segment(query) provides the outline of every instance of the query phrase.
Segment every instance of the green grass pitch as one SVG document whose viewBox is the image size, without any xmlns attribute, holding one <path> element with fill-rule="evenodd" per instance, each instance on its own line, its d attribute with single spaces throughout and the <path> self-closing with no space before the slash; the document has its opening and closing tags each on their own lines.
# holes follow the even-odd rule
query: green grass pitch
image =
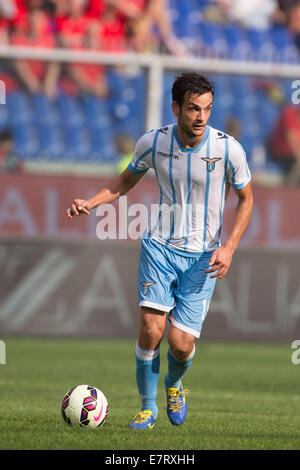
<svg viewBox="0 0 300 470">
<path fill-rule="evenodd" d="M 131 430 L 127 426 L 130 420 L 139 409 L 139 400 L 135 380 L 135 361 L 134 356 L 135 340 L 6 338 L 6 365 L 0 365 L 0 449 L 84 449 L 126 450 L 245 449 L 300 449 L 300 400 L 299 389 L 300 365 L 293 365 L 291 361 L 291 345 L 269 345 L 253 343 L 223 343 L 200 340 L 197 344 L 196 357 L 182 384 L 191 391 L 187 397 L 189 410 L 186 422 L 181 426 L 175 427 L 170 424 L 167 417 L 163 379 L 167 365 L 166 359 L 167 345 L 164 340 L 161 346 L 161 373 L 158 391 L 159 414 L 156 428 L 148 431 Z M 107 396 L 111 411 L 108 420 L 103 427 L 93 430 L 67 426 L 60 416 L 60 402 L 63 396 L 71 387 L 84 383 L 93 385 L 101 389 Z"/>
</svg>

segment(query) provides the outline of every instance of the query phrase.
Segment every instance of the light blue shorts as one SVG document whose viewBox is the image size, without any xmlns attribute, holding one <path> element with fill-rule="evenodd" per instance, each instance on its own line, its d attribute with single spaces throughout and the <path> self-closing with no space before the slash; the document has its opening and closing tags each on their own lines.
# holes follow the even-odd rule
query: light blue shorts
<svg viewBox="0 0 300 470">
<path fill-rule="evenodd" d="M 174 326 L 199 338 L 203 323 L 206 317 L 217 278 L 211 279 L 211 274 L 204 273 L 209 267 L 209 261 L 213 252 L 202 253 L 197 256 L 187 256 L 179 254 L 151 238 L 141 240 L 141 247 L 138 280 L 138 288 L 139 306 L 152 308 L 169 313 L 169 319 Z"/>
</svg>

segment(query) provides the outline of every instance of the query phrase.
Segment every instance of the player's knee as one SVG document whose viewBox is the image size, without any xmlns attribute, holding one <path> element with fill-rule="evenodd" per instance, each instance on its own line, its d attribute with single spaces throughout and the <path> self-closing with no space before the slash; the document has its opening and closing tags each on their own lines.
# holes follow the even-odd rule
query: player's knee
<svg viewBox="0 0 300 470">
<path fill-rule="evenodd" d="M 183 361 L 187 359 L 191 354 L 194 349 L 194 338 L 190 335 L 186 335 L 180 334 L 176 331 L 171 331 L 170 329 L 168 337 L 168 341 L 171 352 L 177 359 Z"/>
<path fill-rule="evenodd" d="M 190 347 L 184 344 L 169 344 L 170 350 L 174 357 L 180 361 L 184 361 L 187 360 L 190 355 L 192 351 L 193 347 Z"/>
</svg>

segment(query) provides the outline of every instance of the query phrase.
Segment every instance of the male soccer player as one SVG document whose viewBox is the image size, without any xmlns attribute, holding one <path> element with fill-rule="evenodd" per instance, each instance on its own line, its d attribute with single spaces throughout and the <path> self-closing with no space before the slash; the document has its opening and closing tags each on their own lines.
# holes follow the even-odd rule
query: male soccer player
<svg viewBox="0 0 300 470">
<path fill-rule="evenodd" d="M 195 338 L 199 338 L 204 320 L 206 316 L 217 279 L 221 279 L 226 275 L 241 237 L 249 221 L 253 203 L 249 169 L 244 150 L 234 138 L 207 125 L 214 99 L 214 86 L 203 75 L 196 73 L 184 73 L 175 80 L 172 89 L 172 107 L 177 123 L 145 133 L 138 141 L 131 163 L 123 173 L 89 200 L 75 199 L 68 211 L 68 218 L 82 214 L 89 214 L 90 210 L 104 203 L 108 203 L 127 193 L 145 174 L 150 167 L 154 169 L 158 186 L 159 202 L 158 216 L 147 235 L 142 238 L 138 279 L 139 303 L 141 314 L 140 329 L 135 351 L 136 359 L 136 378 L 141 400 L 141 411 L 136 414 L 128 427 L 142 429 L 152 429 L 155 425 L 158 412 L 156 400 L 160 361 L 160 343 L 164 332 L 167 314 L 170 322 L 168 334 L 168 371 L 165 377 L 165 387 L 167 399 L 167 414 L 172 425 L 179 425 L 184 422 L 187 414 L 186 392 L 183 388 L 181 380 L 191 365 L 195 350 Z M 230 186 L 235 190 L 238 199 L 232 231 L 224 244 L 220 244 L 223 208 Z M 167 219 L 171 212 L 171 221 Z"/>
</svg>

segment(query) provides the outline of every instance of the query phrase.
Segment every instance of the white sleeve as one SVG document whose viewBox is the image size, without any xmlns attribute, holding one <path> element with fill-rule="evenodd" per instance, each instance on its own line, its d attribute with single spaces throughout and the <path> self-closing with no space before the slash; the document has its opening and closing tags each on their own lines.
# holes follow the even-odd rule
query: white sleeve
<svg viewBox="0 0 300 470">
<path fill-rule="evenodd" d="M 228 160 L 227 171 L 227 178 L 229 182 L 235 190 L 239 190 L 244 188 L 248 184 L 251 179 L 251 175 L 249 169 L 245 152 L 243 148 L 234 138 L 230 138 L 229 156 Z"/>
<path fill-rule="evenodd" d="M 152 157 L 153 147 L 152 149 L 153 139 L 155 134 L 154 131 L 150 131 L 145 134 L 137 141 L 134 154 L 128 168 L 132 173 L 142 173 L 147 171 L 148 169 L 153 167 L 152 162 Z"/>
</svg>

